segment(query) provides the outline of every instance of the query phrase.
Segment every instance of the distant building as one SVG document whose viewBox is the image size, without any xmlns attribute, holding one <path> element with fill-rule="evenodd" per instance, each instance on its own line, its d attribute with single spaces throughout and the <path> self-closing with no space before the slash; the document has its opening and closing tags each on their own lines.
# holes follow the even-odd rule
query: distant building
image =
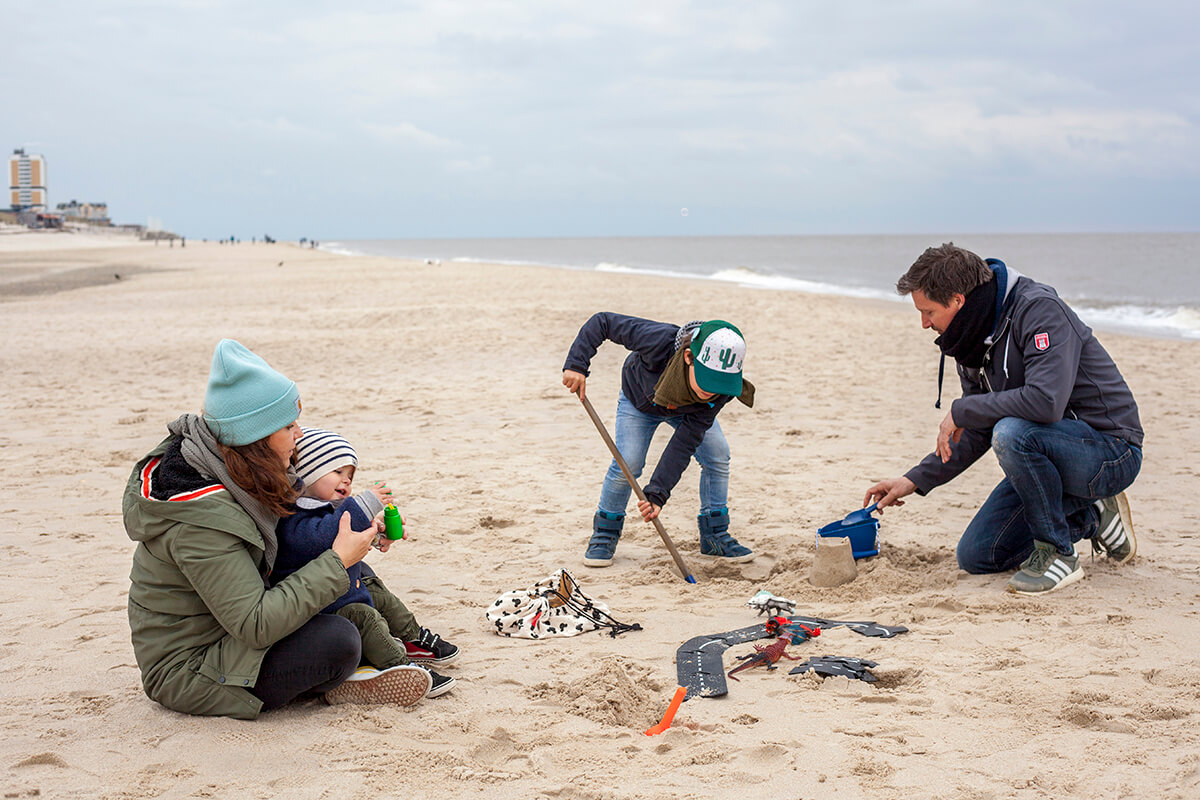
<svg viewBox="0 0 1200 800">
<path fill-rule="evenodd" d="M 68 203 L 58 203 L 55 210 L 69 220 L 81 220 L 94 223 L 108 224 L 109 220 L 106 203 L 81 203 L 73 200 Z"/>
<path fill-rule="evenodd" d="M 63 216 L 57 214 L 42 212 L 28 209 L 17 212 L 16 216 L 18 223 L 23 224 L 31 228 L 38 229 L 62 229 L 64 226 Z"/>
<path fill-rule="evenodd" d="M 22 148 L 17 148 L 9 160 L 10 188 L 10 206 L 15 211 L 25 210 L 42 211 L 47 210 L 46 169 L 45 159 L 39 155 L 27 155 Z"/>
</svg>

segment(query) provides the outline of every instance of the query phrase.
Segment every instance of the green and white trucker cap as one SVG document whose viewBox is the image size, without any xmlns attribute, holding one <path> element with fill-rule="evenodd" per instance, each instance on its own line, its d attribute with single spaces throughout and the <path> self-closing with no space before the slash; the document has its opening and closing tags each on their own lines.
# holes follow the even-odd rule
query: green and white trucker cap
<svg viewBox="0 0 1200 800">
<path fill-rule="evenodd" d="M 694 360 L 696 380 L 700 388 L 706 392 L 736 397 L 741 395 L 743 386 L 742 371 L 746 348 L 745 340 L 737 327 L 723 320 L 711 320 L 700 326 L 693 338 L 690 347 Z"/>
</svg>

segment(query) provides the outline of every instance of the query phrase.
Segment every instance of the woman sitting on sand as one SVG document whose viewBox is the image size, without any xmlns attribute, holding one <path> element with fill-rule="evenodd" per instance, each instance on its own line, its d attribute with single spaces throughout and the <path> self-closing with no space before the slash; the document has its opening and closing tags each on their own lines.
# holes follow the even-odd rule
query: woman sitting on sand
<svg viewBox="0 0 1200 800">
<path fill-rule="evenodd" d="M 249 719 L 300 697 L 322 694 L 331 702 L 350 700 L 413 704 L 430 688 L 429 673 L 415 666 L 400 666 L 353 680 L 361 655 L 360 633 L 348 619 L 317 613 L 348 590 L 347 568 L 366 556 L 377 527 L 353 532 L 346 514 L 331 548 L 270 589 L 266 584 L 276 556 L 275 530 L 278 519 L 291 513 L 298 492 L 291 460 L 299 430 L 300 401 L 296 385 L 238 342 L 222 339 L 214 353 L 203 415 L 185 414 L 168 425 L 169 436 L 135 466 L 123 498 L 125 530 L 138 545 L 133 560 L 128 608 L 133 646 L 147 696 L 167 707 L 184 713 Z"/>
</svg>

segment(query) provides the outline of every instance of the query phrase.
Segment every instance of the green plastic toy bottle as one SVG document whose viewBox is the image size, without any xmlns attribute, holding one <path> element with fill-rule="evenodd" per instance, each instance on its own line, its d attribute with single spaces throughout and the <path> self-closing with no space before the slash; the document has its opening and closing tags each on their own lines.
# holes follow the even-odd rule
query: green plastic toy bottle
<svg viewBox="0 0 1200 800">
<path fill-rule="evenodd" d="M 403 521 L 399 511 L 394 504 L 389 503 L 385 508 L 384 515 L 385 535 L 390 540 L 397 540 L 406 538 L 403 526 Z"/>
</svg>

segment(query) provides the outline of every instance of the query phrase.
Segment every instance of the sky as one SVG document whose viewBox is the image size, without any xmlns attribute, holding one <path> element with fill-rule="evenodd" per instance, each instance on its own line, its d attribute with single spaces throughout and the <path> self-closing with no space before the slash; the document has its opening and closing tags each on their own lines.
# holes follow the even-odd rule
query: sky
<svg viewBox="0 0 1200 800">
<path fill-rule="evenodd" d="M 278 239 L 920 233 L 930 231 L 996 232 L 1200 231 L 1200 6 L 1193 1 L 881 0 L 874 2 L 687 2 L 683 0 L 355 2 L 192 0 L 5 3 L 0 146 L 45 156 L 50 202 L 106 202 L 114 222 L 160 220 L 163 228 L 197 238 L 272 236 Z"/>
</svg>

